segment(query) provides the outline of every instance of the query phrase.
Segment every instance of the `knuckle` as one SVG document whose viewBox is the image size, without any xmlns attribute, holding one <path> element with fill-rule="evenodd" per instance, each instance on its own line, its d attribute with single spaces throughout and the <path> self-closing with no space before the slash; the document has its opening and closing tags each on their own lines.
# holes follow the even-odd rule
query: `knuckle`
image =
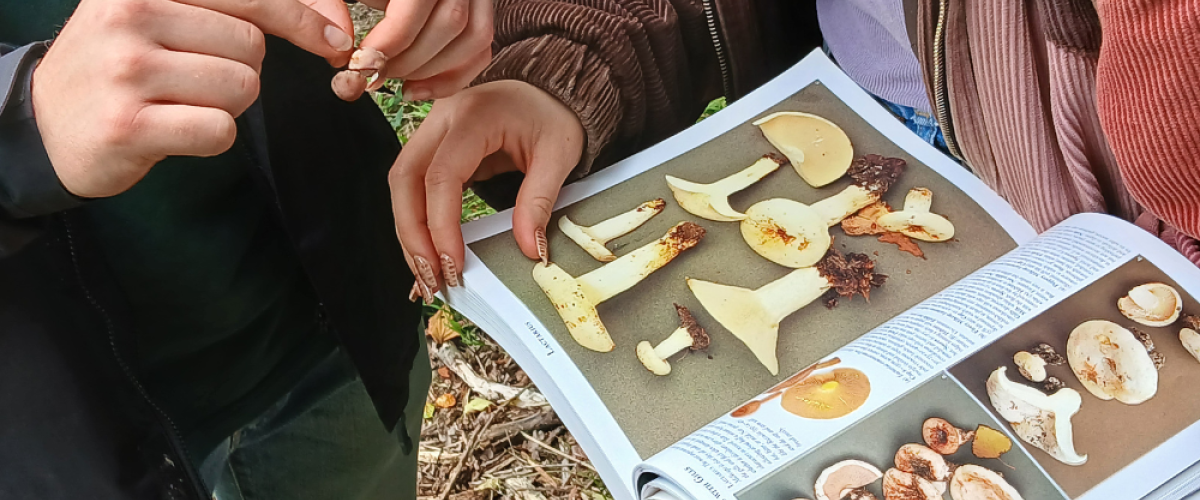
<svg viewBox="0 0 1200 500">
<path fill-rule="evenodd" d="M 262 61 L 266 53 L 266 41 L 264 33 L 258 27 L 251 23 L 242 21 L 239 29 L 246 48 L 248 60 L 244 61 L 248 64 L 256 64 Z"/>
<path fill-rule="evenodd" d="M 461 33 L 468 25 L 470 18 L 469 0 L 451 0 L 443 11 L 443 17 L 446 27 L 456 32 Z"/>
<path fill-rule="evenodd" d="M 114 79 L 118 82 L 125 83 L 134 83 L 144 80 L 151 72 L 151 52 L 129 47 L 115 51 L 109 56 L 111 60 L 107 66 L 110 70 Z"/>
<path fill-rule="evenodd" d="M 106 113 L 100 121 L 101 142 L 111 147 L 123 147 L 130 146 L 138 136 L 137 117 L 138 111 L 131 106 L 117 106 L 116 108 Z"/>
<path fill-rule="evenodd" d="M 207 143 L 211 155 L 219 154 L 229 149 L 233 146 L 237 133 L 236 124 L 231 115 L 223 114 L 218 118 L 214 118 L 207 123 L 201 126 L 207 128 Z"/>
<path fill-rule="evenodd" d="M 448 170 L 448 166 L 433 164 L 430 168 L 425 177 L 425 183 L 427 187 L 437 187 L 446 185 L 455 182 L 453 177 Z"/>
<path fill-rule="evenodd" d="M 108 3 L 99 16 L 101 22 L 106 26 L 113 28 L 126 28 L 138 26 L 149 15 L 151 6 L 149 2 L 145 0 L 121 0 Z"/>
</svg>

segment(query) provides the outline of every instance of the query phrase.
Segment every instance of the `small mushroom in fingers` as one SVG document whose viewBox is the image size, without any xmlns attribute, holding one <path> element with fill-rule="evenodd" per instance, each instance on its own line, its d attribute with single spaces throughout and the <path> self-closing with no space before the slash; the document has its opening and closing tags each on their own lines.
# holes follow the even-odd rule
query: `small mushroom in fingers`
<svg viewBox="0 0 1200 500">
<path fill-rule="evenodd" d="M 668 175 L 666 181 L 676 200 L 684 210 L 696 216 L 715 221 L 733 221 L 745 219 L 747 215 L 734 210 L 729 203 L 729 196 L 748 187 L 779 168 L 787 161 L 775 154 L 766 154 L 749 167 L 715 182 L 707 184 L 696 183 Z"/>
<path fill-rule="evenodd" d="M 560 218 L 558 224 L 563 233 L 595 259 L 602 262 L 609 262 L 616 260 L 616 256 L 606 248 L 605 244 L 636 229 L 653 217 L 661 212 L 665 207 L 665 201 L 660 198 L 643 203 L 634 209 L 601 222 L 589 227 L 579 226 L 566 216 Z"/>
<path fill-rule="evenodd" d="M 675 304 L 675 308 L 680 321 L 680 326 L 669 336 L 656 346 L 652 346 L 649 341 L 641 341 L 636 348 L 637 358 L 649 371 L 656 375 L 663 376 L 667 375 L 672 371 L 668 358 L 684 350 L 698 351 L 706 349 L 710 343 L 709 335 L 696 321 L 690 312 L 686 307 Z"/>
</svg>

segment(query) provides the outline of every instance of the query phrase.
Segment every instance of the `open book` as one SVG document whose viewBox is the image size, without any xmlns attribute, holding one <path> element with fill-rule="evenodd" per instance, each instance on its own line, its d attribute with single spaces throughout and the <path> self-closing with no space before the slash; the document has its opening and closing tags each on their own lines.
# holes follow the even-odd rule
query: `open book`
<svg viewBox="0 0 1200 500">
<path fill-rule="evenodd" d="M 1181 339 L 1200 346 L 1185 330 L 1187 313 L 1199 313 L 1200 271 L 1156 238 L 1125 222 L 1103 215 L 1079 215 L 1040 235 L 966 169 L 922 141 L 818 52 L 715 116 L 563 190 L 548 234 L 551 262 L 565 283 L 608 265 L 574 299 L 602 303 L 594 307 L 614 348 L 583 347 L 571 333 L 582 326 L 558 313 L 563 308 L 588 312 L 591 304 L 552 302 L 533 271 L 548 268 L 521 255 L 511 235 L 509 212 L 466 224 L 465 287 L 448 289 L 445 300 L 498 340 L 543 391 L 618 499 L 837 499 L 861 486 L 883 500 L 882 488 L 927 490 L 925 498 L 989 499 L 1008 498 L 1106 500 L 1180 498 L 1196 489 L 1194 464 L 1200 459 L 1200 358 Z M 830 295 L 836 272 L 777 265 L 809 243 L 782 249 L 755 239 L 746 222 L 709 220 L 683 210 L 665 177 L 709 184 L 757 163 L 766 154 L 787 153 L 797 164 L 801 153 L 777 150 L 753 122 L 779 111 L 809 112 L 837 125 L 833 128 L 809 117 L 797 122 L 823 129 L 803 163 L 811 166 L 836 153 L 837 127 L 850 139 L 855 159 L 869 154 L 904 160 L 906 169 L 881 198 L 896 212 L 927 211 L 945 216 L 955 229 L 952 238 L 939 242 L 849 234 L 835 221 L 811 234 L 781 232 L 784 244 L 832 237 L 830 254 L 872 263 L 868 298 Z M 762 200 L 785 198 L 808 206 L 847 190 L 849 177 L 815 189 L 785 163 L 728 197 L 729 211 L 763 215 Z M 661 212 L 605 246 L 618 258 L 611 265 L 598 261 L 560 229 L 560 217 L 586 228 L 656 199 L 666 200 Z M 706 351 L 689 351 L 690 336 L 674 337 L 678 353 L 664 358 L 670 373 L 656 376 L 637 355 L 639 343 L 660 344 L 682 326 L 674 304 L 685 307 L 710 338 Z M 653 244 L 684 220 L 704 227 L 704 238 L 655 271 L 624 257 Z M 985 485 L 1009 495 L 986 496 L 976 489 Z M 787 227 L 795 221 L 785 212 L 771 212 Z"/>
</svg>

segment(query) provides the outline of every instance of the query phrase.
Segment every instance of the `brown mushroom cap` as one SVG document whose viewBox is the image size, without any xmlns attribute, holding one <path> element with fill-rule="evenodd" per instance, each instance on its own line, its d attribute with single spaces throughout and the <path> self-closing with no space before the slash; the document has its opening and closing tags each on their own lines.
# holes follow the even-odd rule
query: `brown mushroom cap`
<svg viewBox="0 0 1200 500">
<path fill-rule="evenodd" d="M 692 338 L 692 344 L 689 349 L 693 351 L 708 349 L 711 340 L 705 329 L 699 325 L 687 308 L 678 304 L 673 304 L 680 320 L 680 328 L 686 329 Z"/>
<path fill-rule="evenodd" d="M 870 289 L 882 286 L 888 277 L 875 271 L 875 262 L 871 260 L 869 256 L 859 253 L 844 254 L 833 248 L 815 265 L 819 273 L 829 281 L 832 291 L 841 297 L 852 298 L 856 295 L 860 294 L 869 301 Z"/>
<path fill-rule="evenodd" d="M 906 161 L 899 158 L 884 157 L 876 154 L 867 154 L 854 160 L 848 170 L 848 175 L 854 180 L 854 184 L 878 195 L 885 194 L 904 172 L 906 167 Z"/>
<path fill-rule="evenodd" d="M 973 432 L 961 430 L 946 420 L 941 418 L 934 417 L 926 420 L 923 424 L 922 429 L 923 439 L 928 446 L 939 454 L 948 455 L 956 453 L 960 446 L 971 440 L 974 434 Z"/>
<path fill-rule="evenodd" d="M 833 419 L 847 415 L 864 404 L 870 393 L 870 383 L 866 374 L 859 370 L 851 368 L 839 368 L 830 372 L 815 374 L 790 388 L 783 394 L 781 404 L 785 410 L 800 417 L 814 419 Z"/>
</svg>

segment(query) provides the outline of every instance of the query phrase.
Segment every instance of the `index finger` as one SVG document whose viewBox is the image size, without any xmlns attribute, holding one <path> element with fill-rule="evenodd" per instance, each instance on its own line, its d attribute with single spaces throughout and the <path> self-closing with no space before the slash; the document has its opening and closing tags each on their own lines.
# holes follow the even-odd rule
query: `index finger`
<svg viewBox="0 0 1200 500">
<path fill-rule="evenodd" d="M 410 46 L 424 27 L 438 0 L 405 0 L 389 2 L 384 18 L 369 32 L 359 46 L 378 50 L 390 58 L 396 56 Z"/>
<path fill-rule="evenodd" d="M 353 48 L 353 37 L 341 26 L 299 0 L 175 0 L 179 2 L 219 12 L 248 21 L 257 26 L 265 33 L 281 37 L 303 49 L 326 58 L 338 58 Z"/>
<path fill-rule="evenodd" d="M 418 132 L 413 135 L 400 153 L 388 177 L 392 198 L 393 214 L 398 236 L 409 260 L 410 267 L 420 281 L 423 275 L 417 267 L 414 257 L 421 256 L 431 267 L 439 265 L 436 249 L 432 242 L 427 225 L 426 196 L 424 180 L 427 166 L 441 144 L 447 128 L 437 121 L 426 121 Z M 433 292 L 437 290 L 436 279 L 434 283 L 424 282 Z M 437 276 L 438 268 L 434 267 L 432 275 Z"/>
</svg>

